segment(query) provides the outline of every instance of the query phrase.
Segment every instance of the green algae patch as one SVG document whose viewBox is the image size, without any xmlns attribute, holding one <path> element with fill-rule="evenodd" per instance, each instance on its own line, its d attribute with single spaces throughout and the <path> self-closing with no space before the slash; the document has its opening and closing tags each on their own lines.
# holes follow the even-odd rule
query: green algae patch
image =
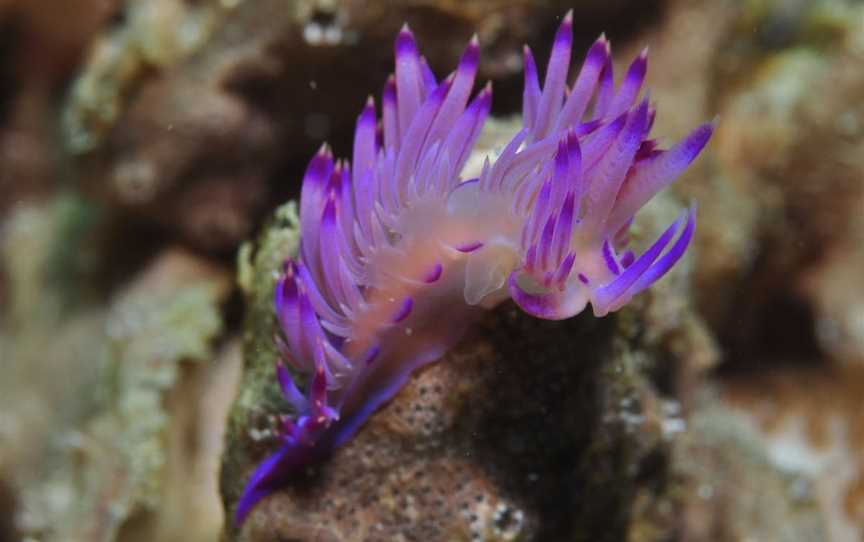
<svg viewBox="0 0 864 542">
<path fill-rule="evenodd" d="M 242 490 L 254 461 L 274 435 L 275 415 L 285 411 L 286 407 L 274 375 L 274 368 L 279 355 L 275 340 L 279 332 L 273 308 L 273 290 L 284 261 L 296 254 L 299 242 L 299 227 L 295 202 L 290 202 L 278 208 L 255 242 L 247 242 L 239 250 L 237 279 L 244 296 L 246 309 L 243 338 L 244 350 L 244 368 L 238 394 L 229 417 L 221 479 L 222 494 L 227 504 L 234 503 Z M 229 517 L 234 509 L 226 504 L 226 510 Z"/>
</svg>

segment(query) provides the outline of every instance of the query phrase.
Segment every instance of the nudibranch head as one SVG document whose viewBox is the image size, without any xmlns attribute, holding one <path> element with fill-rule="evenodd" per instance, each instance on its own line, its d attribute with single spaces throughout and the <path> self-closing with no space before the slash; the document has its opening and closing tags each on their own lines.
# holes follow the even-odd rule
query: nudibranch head
<svg viewBox="0 0 864 542">
<path fill-rule="evenodd" d="M 420 55 L 408 26 L 402 28 L 395 43 L 396 68 L 383 90 L 380 119 L 371 96 L 357 119 L 352 162 L 336 160 L 325 145 L 312 159 L 304 176 L 300 199 L 300 246 L 297 258 L 287 262 L 275 288 L 275 309 L 284 336 L 278 340 L 284 362 L 309 378 L 301 391 L 282 361 L 276 366 L 277 380 L 293 413 L 283 418 L 281 448 L 256 468 L 236 508 L 235 519 L 240 524 L 255 504 L 297 471 L 343 444 L 376 409 L 395 394 L 415 369 L 440 357 L 480 312 L 510 297 L 526 312 L 545 319 L 563 319 L 581 312 L 589 303 L 598 317 L 615 310 L 662 277 L 683 255 L 693 236 L 695 219 L 692 207 L 638 257 L 626 248 L 628 229 L 639 209 L 687 168 L 711 137 L 713 123 L 703 124 L 674 147 L 663 151 L 649 135 L 656 112 L 647 97 L 640 97 L 647 66 L 646 53 L 637 56 L 616 88 L 608 42 L 602 35 L 590 49 L 572 87 L 567 85 L 572 43 L 572 14 L 568 14 L 557 32 L 542 88 L 531 52 L 526 46 L 523 126 L 492 163 L 487 159 L 479 178 L 465 179 L 460 176 L 488 115 L 493 95 L 489 84 L 472 96 L 479 57 L 477 37 L 469 42 L 454 73 L 439 81 Z"/>
</svg>

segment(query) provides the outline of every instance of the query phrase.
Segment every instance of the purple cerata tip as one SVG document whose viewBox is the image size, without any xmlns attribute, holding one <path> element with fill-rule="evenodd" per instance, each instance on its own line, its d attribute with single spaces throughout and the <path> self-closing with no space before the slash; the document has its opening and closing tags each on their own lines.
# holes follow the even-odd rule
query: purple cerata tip
<svg viewBox="0 0 864 542">
<path fill-rule="evenodd" d="M 402 26 L 402 27 L 397 36 L 396 43 L 396 56 L 398 61 L 400 56 L 404 55 L 419 56 L 414 36 L 407 23 Z"/>
</svg>

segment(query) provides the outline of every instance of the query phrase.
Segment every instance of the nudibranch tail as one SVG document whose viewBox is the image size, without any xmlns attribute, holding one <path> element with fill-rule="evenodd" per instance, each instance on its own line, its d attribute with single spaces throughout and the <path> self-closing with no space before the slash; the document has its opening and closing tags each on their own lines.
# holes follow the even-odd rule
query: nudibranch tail
<svg viewBox="0 0 864 542">
<path fill-rule="evenodd" d="M 573 39 L 572 13 L 568 13 L 556 34 L 542 87 L 530 48 L 524 48 L 523 127 L 490 163 L 488 158 L 479 177 L 466 180 L 460 176 L 490 111 L 492 94 L 489 84 L 472 97 L 479 60 L 477 36 L 470 40 L 454 73 L 439 81 L 419 53 L 414 37 L 405 25 L 395 42 L 396 68 L 383 89 L 379 121 L 375 102 L 370 96 L 356 121 L 352 163 L 335 159 L 326 145 L 312 158 L 304 176 L 300 199 L 300 245 L 297 258 L 287 262 L 274 290 L 274 307 L 283 334 L 278 342 L 284 363 L 308 379 L 299 387 L 281 360 L 276 367 L 277 380 L 292 414 L 282 419 L 281 447 L 255 470 L 236 508 L 235 521 L 240 524 L 255 504 L 299 471 L 329 454 L 353 435 L 368 417 L 402 387 L 413 371 L 443 355 L 481 312 L 510 297 L 526 312 L 545 319 L 569 318 L 590 305 L 598 317 L 616 310 L 667 273 L 684 254 L 696 228 L 694 205 L 640 255 L 627 249 L 628 229 L 638 211 L 657 193 L 679 176 L 700 153 L 713 132 L 714 123 L 703 124 L 672 148 L 664 150 L 649 136 L 657 111 L 642 91 L 647 69 L 647 50 L 636 57 L 616 87 L 609 42 L 603 35 L 590 48 L 572 87 L 567 85 Z"/>
</svg>

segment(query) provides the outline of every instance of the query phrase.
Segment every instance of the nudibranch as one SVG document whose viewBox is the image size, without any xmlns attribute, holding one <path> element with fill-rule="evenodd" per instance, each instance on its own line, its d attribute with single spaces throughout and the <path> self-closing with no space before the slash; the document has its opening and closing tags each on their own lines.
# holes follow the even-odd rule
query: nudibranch
<svg viewBox="0 0 864 542">
<path fill-rule="evenodd" d="M 638 257 L 626 248 L 628 230 L 639 208 L 684 171 L 706 144 L 715 126 L 708 122 L 665 151 L 649 136 L 656 110 L 642 91 L 647 65 L 646 53 L 639 54 L 616 86 L 609 42 L 602 35 L 593 45 L 571 87 L 567 84 L 572 44 L 572 14 L 567 15 L 556 34 L 542 89 L 531 50 L 525 46 L 522 128 L 476 178 L 462 179 L 462 171 L 490 111 L 492 92 L 490 84 L 471 97 L 480 54 L 476 36 L 469 42 L 454 73 L 439 81 L 419 54 L 412 32 L 404 26 L 395 42 L 395 72 L 383 89 L 380 120 L 371 96 L 357 118 L 352 162 L 335 160 L 326 145 L 312 159 L 304 176 L 300 198 L 300 245 L 297 257 L 287 262 L 275 288 L 275 310 L 284 335 L 278 340 L 284 363 L 277 363 L 277 378 L 292 415 L 283 417 L 280 448 L 255 470 L 237 506 L 234 520 L 240 524 L 255 504 L 299 471 L 346 442 L 373 412 L 396 393 L 416 369 L 439 358 L 482 311 L 510 298 L 528 314 L 547 319 L 567 319 L 590 305 L 598 317 L 618 309 L 663 276 L 684 255 L 694 231 L 694 208 L 690 208 Z M 296 384 L 291 374 L 308 374 L 304 387 Z"/>
</svg>

